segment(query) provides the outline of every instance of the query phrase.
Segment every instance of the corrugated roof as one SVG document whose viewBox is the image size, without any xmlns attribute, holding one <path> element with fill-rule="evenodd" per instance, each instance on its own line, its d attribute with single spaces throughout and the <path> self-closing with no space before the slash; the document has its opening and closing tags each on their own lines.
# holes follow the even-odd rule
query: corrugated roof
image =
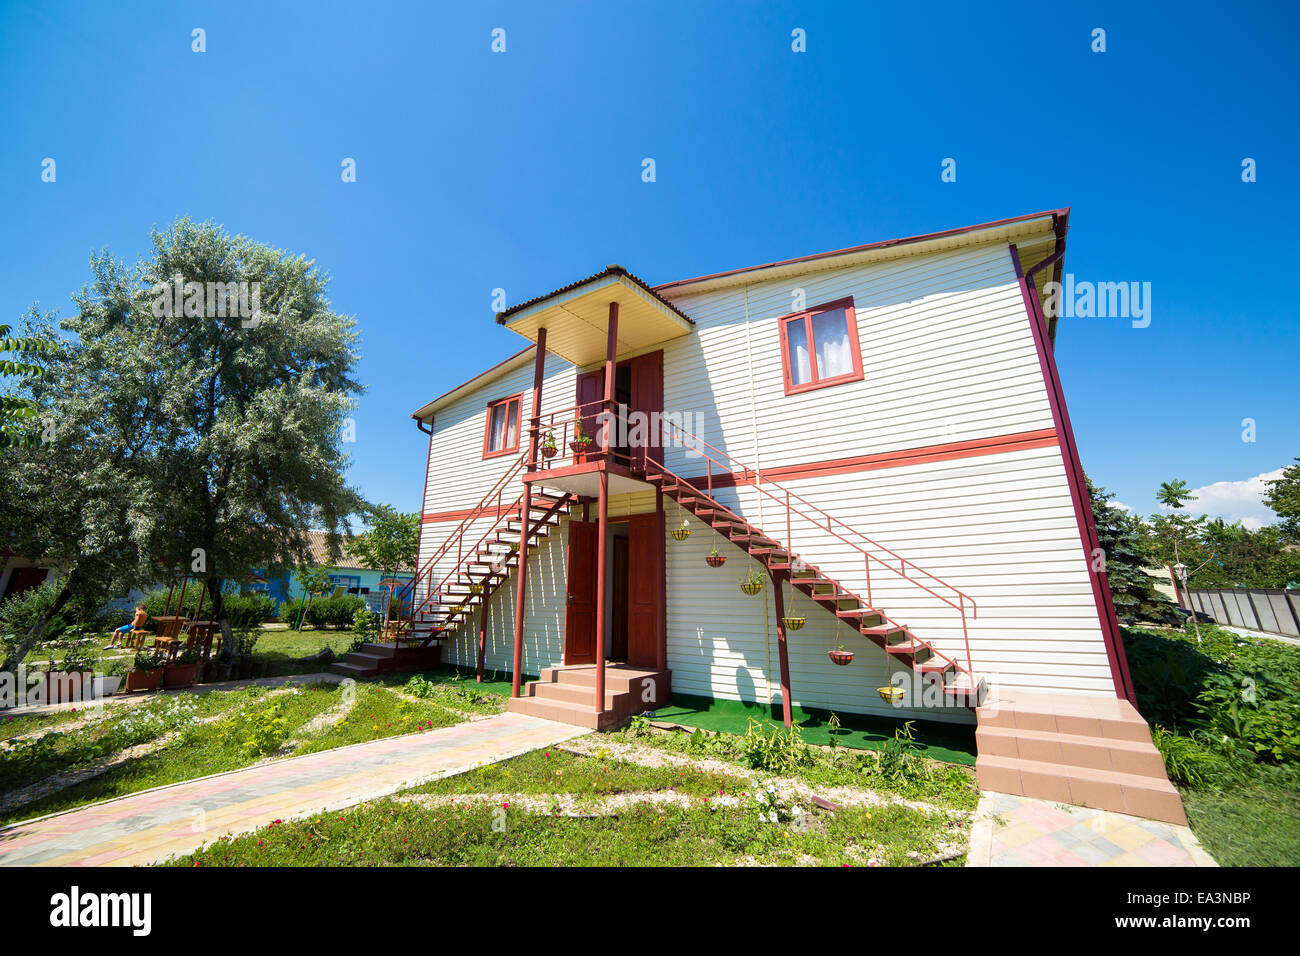
<svg viewBox="0 0 1300 956">
<path fill-rule="evenodd" d="M 675 313 L 687 323 L 694 325 L 693 320 L 670 302 L 660 296 L 654 288 L 644 281 L 617 264 L 613 264 L 592 275 L 506 309 L 496 315 L 496 319 L 499 324 L 506 324 L 511 316 L 547 300 L 570 292 L 588 284 L 610 276 L 622 276 L 640 287 L 653 298 Z"/>
<path fill-rule="evenodd" d="M 338 561 L 331 560 L 329 553 L 327 533 L 323 531 L 310 530 L 306 532 L 310 557 L 313 565 L 343 569 L 363 569 L 358 557 L 350 552 L 349 547 L 351 539 L 344 538 L 341 544 L 342 552 Z M 405 573 L 413 573 L 413 568 L 408 566 L 390 570 Z"/>
</svg>

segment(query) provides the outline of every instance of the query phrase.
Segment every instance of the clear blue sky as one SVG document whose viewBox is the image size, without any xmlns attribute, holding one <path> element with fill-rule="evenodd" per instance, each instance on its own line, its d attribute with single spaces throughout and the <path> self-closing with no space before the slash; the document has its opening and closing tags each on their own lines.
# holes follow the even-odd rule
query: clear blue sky
<svg viewBox="0 0 1300 956">
<path fill-rule="evenodd" d="M 423 403 L 523 345 L 491 321 L 490 290 L 503 286 L 513 303 L 618 262 L 652 283 L 1068 205 L 1073 207 L 1067 269 L 1081 279 L 1152 282 L 1152 324 L 1139 330 L 1123 319 L 1061 319 L 1057 355 L 1085 468 L 1127 504 L 1150 513 L 1157 483 L 1179 476 L 1195 487 L 1248 480 L 1300 456 L 1297 376 L 1300 338 L 1288 276 L 1296 274 L 1297 130 L 1294 4 L 1013 4 L 994 14 L 984 4 L 608 3 L 397 4 L 393 3 L 0 3 L 0 209 L 0 321 L 12 321 L 34 301 L 67 312 L 95 247 L 134 261 L 151 229 L 185 213 L 309 257 L 331 273 L 334 308 L 357 317 L 363 334 L 362 397 L 351 478 L 369 498 L 417 510 L 426 441 L 407 416 Z M 1246 512 L 1250 489 L 1230 484 L 1214 499 L 1220 513 Z M 940 182 L 942 158 L 958 159 L 958 182 Z M 1241 182 L 1242 158 L 1258 160 L 1258 183 Z M 357 159 L 357 183 L 340 182 L 342 158 Z M 657 183 L 641 182 L 642 157 L 657 160 Z M 1107 53 L 1090 52 L 1093 28 L 1107 30 Z M 207 53 L 191 52 L 192 28 L 206 29 Z M 491 30 L 505 28 L 507 52 L 491 53 Z M 43 158 L 57 160 L 57 182 L 40 181 Z M 807 53 L 791 52 L 792 29 L 806 30 Z M 1256 419 L 1257 441 L 1242 442 L 1242 418 Z"/>
</svg>

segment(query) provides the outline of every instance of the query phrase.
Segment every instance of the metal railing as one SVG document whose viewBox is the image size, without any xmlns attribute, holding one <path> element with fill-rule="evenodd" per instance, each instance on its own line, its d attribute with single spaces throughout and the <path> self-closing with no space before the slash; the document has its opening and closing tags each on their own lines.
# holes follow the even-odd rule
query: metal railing
<svg viewBox="0 0 1300 956">
<path fill-rule="evenodd" d="M 795 547 L 792 515 L 797 516 L 815 528 L 818 535 L 827 534 L 863 554 L 866 585 L 866 605 L 895 627 L 903 628 L 911 638 L 910 629 L 898 624 L 874 607 L 872 588 L 872 561 L 956 610 L 960 617 L 967 666 L 963 667 L 931 646 L 935 654 L 952 663 L 958 669 L 972 674 L 967 613 L 968 602 L 971 620 L 977 617 L 977 604 L 972 597 L 884 545 L 880 544 L 790 489 L 752 469 L 700 438 L 684 430 L 669 419 L 664 419 L 662 425 L 674 433 L 683 446 L 706 461 L 703 490 L 672 472 L 662 461 L 651 459 L 654 466 L 678 482 L 714 498 L 715 467 L 719 481 L 725 476 L 729 485 L 749 484 L 758 492 L 784 509 L 786 538 L 781 544 L 793 560 L 798 553 Z M 935 587 L 946 589 L 952 597 L 938 591 Z"/>
</svg>

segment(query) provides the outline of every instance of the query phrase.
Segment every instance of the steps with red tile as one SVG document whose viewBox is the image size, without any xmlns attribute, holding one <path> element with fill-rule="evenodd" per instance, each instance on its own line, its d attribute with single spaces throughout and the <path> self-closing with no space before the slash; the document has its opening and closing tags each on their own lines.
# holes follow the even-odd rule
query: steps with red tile
<svg viewBox="0 0 1300 956">
<path fill-rule="evenodd" d="M 555 667 L 543 669 L 538 680 L 526 684 L 520 697 L 509 699 L 509 711 L 601 730 L 616 727 L 634 715 L 663 706 L 671 695 L 670 672 L 639 668 L 618 664 L 607 664 L 605 670 L 605 699 L 599 713 L 596 707 L 596 670 L 594 665 Z"/>
<path fill-rule="evenodd" d="M 1127 700 L 1072 694 L 1040 694 L 1001 692 L 977 708 L 977 780 L 981 789 L 1113 811 L 1183 825 L 1187 824 L 1179 793 L 1168 780 L 1161 756 L 1152 743 L 1147 723 Z"/>
</svg>

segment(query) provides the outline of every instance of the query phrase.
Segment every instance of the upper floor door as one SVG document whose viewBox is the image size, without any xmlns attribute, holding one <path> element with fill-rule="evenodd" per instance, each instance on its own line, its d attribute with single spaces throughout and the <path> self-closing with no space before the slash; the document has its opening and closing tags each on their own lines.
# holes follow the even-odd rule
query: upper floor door
<svg viewBox="0 0 1300 956">
<path fill-rule="evenodd" d="M 615 460 L 638 469 L 644 468 L 647 455 L 657 461 L 662 461 L 662 439 L 660 420 L 664 409 L 663 354 L 660 350 L 620 362 L 615 366 L 614 401 L 628 410 L 625 422 L 610 437 Z M 582 421 L 584 433 L 595 436 L 598 425 L 596 417 L 600 402 L 604 397 L 604 367 L 578 375 L 576 403 L 583 407 Z"/>
</svg>

